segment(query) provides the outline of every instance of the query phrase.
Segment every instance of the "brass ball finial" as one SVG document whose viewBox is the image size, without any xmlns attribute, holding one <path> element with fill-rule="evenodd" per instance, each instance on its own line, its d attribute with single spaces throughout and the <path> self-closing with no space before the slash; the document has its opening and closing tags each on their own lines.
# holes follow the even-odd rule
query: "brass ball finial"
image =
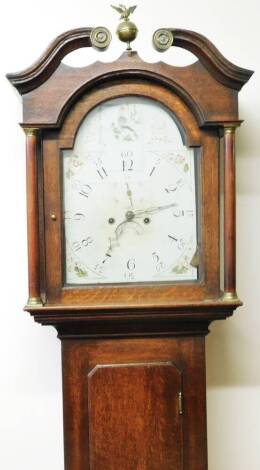
<svg viewBox="0 0 260 470">
<path fill-rule="evenodd" d="M 127 7 L 119 3 L 119 7 L 111 5 L 111 7 L 117 11 L 120 15 L 120 19 L 124 20 L 119 24 L 116 32 L 120 40 L 121 41 L 127 43 L 127 51 L 131 50 L 131 42 L 135 40 L 137 36 L 138 32 L 138 28 L 137 27 L 134 23 L 129 20 L 129 16 L 133 13 L 136 8 L 136 6 Z"/>
</svg>

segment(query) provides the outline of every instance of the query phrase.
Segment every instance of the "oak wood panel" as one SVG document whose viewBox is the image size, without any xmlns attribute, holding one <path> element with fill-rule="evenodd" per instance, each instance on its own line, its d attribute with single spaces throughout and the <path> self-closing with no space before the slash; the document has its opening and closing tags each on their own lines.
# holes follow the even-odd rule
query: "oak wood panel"
<svg viewBox="0 0 260 470">
<path fill-rule="evenodd" d="M 220 294 L 220 277 L 219 273 L 220 267 L 220 249 L 219 245 L 220 215 L 219 169 L 219 162 L 220 144 L 218 136 L 218 131 L 215 129 L 208 129 L 203 135 L 201 174 L 200 182 L 202 187 L 201 190 L 202 195 L 200 209 L 201 210 L 200 221 L 202 227 L 203 233 L 201 244 L 202 246 L 201 252 L 203 257 L 203 263 L 205 271 L 205 283 L 211 292 L 208 295 L 209 297 Z"/>
<path fill-rule="evenodd" d="M 45 237 L 45 251 L 46 273 L 46 287 L 47 303 L 50 297 L 55 302 L 59 302 L 60 298 L 60 287 L 62 283 L 62 269 L 61 265 L 62 253 L 62 206 L 61 202 L 62 194 L 60 174 L 60 159 L 57 144 L 57 136 L 55 132 L 46 132 L 43 142 L 43 162 L 44 184 L 44 215 Z M 54 215 L 55 220 L 51 219 Z"/>
<path fill-rule="evenodd" d="M 104 468 L 113 469 L 112 463 L 116 457 L 121 459 L 119 468 L 129 469 L 166 470 L 173 468 L 187 470 L 207 470 L 206 443 L 205 375 L 204 368 L 204 338 L 187 338 L 142 339 L 94 340 L 62 340 L 63 360 L 64 422 L 65 464 L 66 470 L 100 470 Z M 177 450 L 173 450 L 171 439 L 178 419 L 182 420 L 184 436 L 183 459 L 182 466 L 178 467 L 175 460 Z M 175 415 L 175 399 L 171 400 L 177 390 L 180 383 L 173 372 L 172 366 L 158 365 L 158 363 L 174 363 L 183 376 L 183 391 L 184 403 L 183 414 L 180 418 Z M 141 433 L 140 427 L 147 418 L 158 431 L 149 436 L 150 444 L 148 444 L 148 429 L 143 434 L 143 442 L 137 442 Z M 158 466 L 146 466 L 142 458 L 148 458 L 150 452 Z M 124 441 L 126 432 L 132 433 L 132 441 L 125 444 L 125 455 L 120 440 Z M 123 404 L 132 391 L 135 395 L 135 399 L 128 398 L 128 410 Z M 127 466 L 136 458 L 135 463 L 140 459 L 140 465 Z M 156 446 L 157 438 L 158 457 L 150 446 Z M 143 407 L 142 418 L 138 413 L 138 406 Z M 160 461 L 160 455 L 160 448 L 166 458 Z M 110 447 L 110 452 L 104 452 L 106 445 Z M 123 368 L 115 372 L 115 365 Z M 147 402 L 147 411 L 143 406 L 143 401 Z M 151 369 L 147 372 L 151 363 L 155 363 Z M 113 427 L 115 434 L 108 432 Z M 161 417 L 160 425 L 155 421 Z M 100 369 L 102 375 L 95 375 Z M 96 381 L 91 389 L 94 376 Z M 106 465 L 101 460 L 103 454 Z M 122 459 L 126 462 L 126 466 L 122 465 Z M 136 396 L 138 389 L 141 397 Z"/>
<path fill-rule="evenodd" d="M 98 470 L 104 467 L 108 470 L 119 468 L 126 470 L 156 470 L 160 469 L 171 470 L 182 470 L 182 451 L 183 447 L 182 436 L 182 416 L 179 412 L 179 394 L 182 390 L 182 380 L 181 373 L 173 363 L 169 362 L 155 363 L 111 365 L 96 366 L 88 375 L 89 433 L 90 459 L 90 470 Z"/>
<path fill-rule="evenodd" d="M 222 123 L 238 120 L 237 91 L 226 87 L 214 79 L 201 63 L 197 62 L 187 67 L 174 67 L 161 62 L 155 64 L 147 63 L 141 60 L 136 52 L 125 53 L 116 61 L 109 64 L 98 62 L 87 67 L 75 68 L 61 64 L 50 78 L 39 87 L 23 96 L 23 124 L 36 123 L 40 127 L 60 127 L 72 104 L 78 100 L 86 91 L 90 91 L 98 86 L 104 86 L 116 80 L 121 83 L 130 79 L 148 80 L 152 83 L 162 83 L 185 102 L 192 111 L 199 125 Z M 212 95 L 219 106 L 212 106 Z M 210 90 L 210 93 L 205 93 L 205 90 Z"/>
<path fill-rule="evenodd" d="M 131 81 L 128 85 L 120 85 L 116 84 L 86 95 L 71 110 L 58 136 L 59 141 L 55 144 L 54 140 L 55 131 L 50 131 L 46 136 L 46 142 L 43 155 L 44 161 L 45 187 L 50 189 L 45 191 L 45 210 L 46 230 L 50 232 L 46 239 L 46 268 L 49 273 L 47 281 L 46 291 L 48 304 L 57 303 L 57 299 L 64 305 L 79 304 L 85 304 L 89 307 L 95 305 L 101 307 L 110 305 L 117 309 L 126 304 L 131 306 L 160 305 L 173 305 L 179 301 L 200 300 L 218 298 L 220 294 L 219 276 L 219 203 L 218 156 L 219 137 L 215 129 L 202 131 L 196 125 L 195 119 L 184 103 L 177 97 L 161 86 Z M 183 131 L 184 138 L 192 145 L 197 145 L 201 142 L 201 150 L 196 157 L 199 161 L 199 179 L 201 183 L 198 189 L 198 206 L 201 206 L 198 223 L 201 228 L 200 233 L 201 253 L 201 272 L 199 281 L 191 283 L 187 282 L 179 284 L 152 284 L 104 286 L 86 286 L 79 287 L 63 286 L 62 279 L 63 252 L 62 235 L 62 225 L 63 216 L 61 204 L 61 183 L 62 147 L 66 148 L 72 145 L 79 126 L 83 118 L 92 108 L 103 100 L 126 95 L 152 96 L 163 104 L 176 114 Z M 57 222 L 50 222 L 50 212 L 57 214 Z"/>
<path fill-rule="evenodd" d="M 28 68 L 20 72 L 7 74 L 7 77 L 13 85 L 22 94 L 26 93 L 31 90 L 38 87 L 48 79 L 56 69 L 60 63 L 63 57 L 73 51 L 82 47 L 92 47 L 90 35 L 93 28 L 89 27 L 79 28 L 64 32 L 55 38 L 37 61 Z"/>
<path fill-rule="evenodd" d="M 188 335 L 199 336 L 208 334 L 210 325 L 212 321 L 224 319 L 232 315 L 234 310 L 242 304 L 238 299 L 226 301 L 221 299 L 213 302 L 202 301 L 185 305 L 184 303 L 160 307 L 154 305 L 130 307 L 127 304 L 122 306 L 118 311 L 111 306 L 105 306 L 93 305 L 95 306 L 81 305 L 66 306 L 58 305 L 46 305 L 40 308 L 27 306 L 26 309 L 33 315 L 35 320 L 43 325 L 54 325 L 60 338 L 102 338 L 143 337 L 186 336 Z"/>
<path fill-rule="evenodd" d="M 239 90 L 242 88 L 245 83 L 249 80 L 253 73 L 253 71 L 239 67 L 232 63 L 224 57 L 211 41 L 201 34 L 196 32 L 177 28 L 173 28 L 172 31 L 174 37 L 173 46 L 180 47 L 189 51 L 197 56 L 202 64 L 204 64 L 207 69 L 215 78 L 226 86 Z"/>
<path fill-rule="evenodd" d="M 205 354 L 205 337 L 191 337 L 185 339 L 179 343 L 180 353 L 180 361 L 182 365 L 183 378 L 184 414 L 184 456 L 184 470 L 208 470 L 207 461 L 207 426 L 206 403 L 206 377 Z"/>
</svg>

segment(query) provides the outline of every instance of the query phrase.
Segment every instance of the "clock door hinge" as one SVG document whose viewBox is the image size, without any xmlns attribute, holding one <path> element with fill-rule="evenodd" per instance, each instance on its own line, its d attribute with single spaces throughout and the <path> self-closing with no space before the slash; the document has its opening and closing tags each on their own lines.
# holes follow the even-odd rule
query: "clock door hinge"
<svg viewBox="0 0 260 470">
<path fill-rule="evenodd" d="M 182 392 L 179 392 L 178 397 L 178 403 L 179 411 L 179 415 L 183 415 L 183 396 Z"/>
</svg>

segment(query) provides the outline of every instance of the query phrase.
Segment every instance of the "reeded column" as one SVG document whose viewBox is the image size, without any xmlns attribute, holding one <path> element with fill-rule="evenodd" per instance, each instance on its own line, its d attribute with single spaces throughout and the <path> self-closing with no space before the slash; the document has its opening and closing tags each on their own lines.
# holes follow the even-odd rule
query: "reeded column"
<svg viewBox="0 0 260 470">
<path fill-rule="evenodd" d="M 235 159 L 235 127 L 226 127 L 224 130 L 224 205 L 224 300 L 237 300 L 238 298 L 236 292 L 236 182 Z"/>
<path fill-rule="evenodd" d="M 28 251 L 28 274 L 29 296 L 27 304 L 31 306 L 36 305 L 42 305 L 40 290 L 40 260 L 39 237 L 39 223 L 38 200 L 37 168 L 37 140 L 39 133 L 39 129 L 33 128 L 26 128 L 24 129 L 26 136 L 26 172 L 27 194 L 27 229 Z"/>
</svg>

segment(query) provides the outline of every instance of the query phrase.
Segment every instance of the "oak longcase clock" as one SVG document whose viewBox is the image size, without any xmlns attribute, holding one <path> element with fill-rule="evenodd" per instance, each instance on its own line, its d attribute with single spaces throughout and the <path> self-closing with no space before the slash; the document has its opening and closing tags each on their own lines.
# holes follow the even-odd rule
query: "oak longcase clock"
<svg viewBox="0 0 260 470">
<path fill-rule="evenodd" d="M 128 17 L 134 10 L 117 6 L 123 20 L 118 27 L 119 38 L 128 44 L 126 52 L 114 63 L 97 62 L 84 68 L 73 68 L 61 63 L 66 54 L 81 47 L 106 48 L 112 37 L 106 28 L 85 28 L 69 31 L 58 37 L 35 64 L 23 72 L 7 76 L 23 98 L 23 127 L 26 132 L 29 283 L 29 297 L 25 310 L 29 311 L 38 323 L 55 326 L 62 345 L 65 470 L 207 470 L 205 363 L 205 336 L 212 321 L 228 317 L 241 304 L 236 294 L 235 265 L 235 131 L 241 122 L 238 116 L 238 92 L 253 72 L 233 65 L 202 35 L 181 29 L 159 29 L 154 35 L 154 44 L 160 52 L 171 46 L 181 47 L 194 53 L 199 60 L 188 67 L 174 67 L 162 62 L 146 64 L 130 46 L 138 31 Z"/>
</svg>

